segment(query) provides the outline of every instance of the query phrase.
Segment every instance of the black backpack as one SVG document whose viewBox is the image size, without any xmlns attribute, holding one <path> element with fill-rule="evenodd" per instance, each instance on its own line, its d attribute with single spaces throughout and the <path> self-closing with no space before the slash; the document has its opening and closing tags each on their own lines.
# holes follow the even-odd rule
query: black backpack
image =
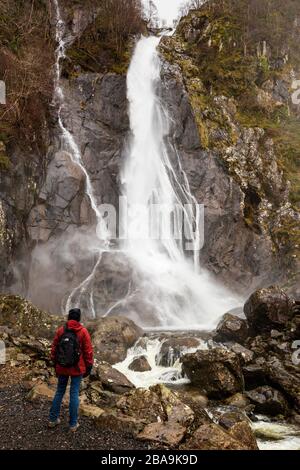
<svg viewBox="0 0 300 470">
<path fill-rule="evenodd" d="M 72 367 L 77 365 L 79 361 L 80 357 L 80 344 L 76 333 L 72 330 L 65 326 L 64 331 L 59 340 L 56 350 L 56 363 L 63 367 Z"/>
</svg>

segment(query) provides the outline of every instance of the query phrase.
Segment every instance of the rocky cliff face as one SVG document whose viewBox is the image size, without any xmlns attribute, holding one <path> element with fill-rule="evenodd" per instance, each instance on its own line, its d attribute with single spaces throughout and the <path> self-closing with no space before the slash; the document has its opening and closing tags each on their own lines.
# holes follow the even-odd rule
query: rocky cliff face
<svg viewBox="0 0 300 470">
<path fill-rule="evenodd" d="M 297 227 L 299 223 L 298 200 L 299 182 L 295 177 L 300 167 L 294 168 L 294 174 L 289 174 L 294 155 L 299 151 L 296 143 L 298 130 L 289 131 L 289 138 L 286 143 L 285 126 L 292 129 L 299 110 L 293 105 L 290 92 L 298 65 L 286 51 L 280 51 L 275 54 L 266 42 L 252 44 L 252 52 L 241 51 L 238 41 L 235 37 L 238 19 L 234 11 L 219 12 L 215 2 L 209 2 L 198 11 L 193 11 L 181 21 L 174 36 L 162 38 L 160 47 L 163 59 L 162 78 L 162 97 L 172 118 L 171 132 L 182 157 L 182 162 L 197 200 L 205 205 L 205 244 L 201 254 L 202 262 L 226 283 L 241 291 L 248 291 L 258 286 L 280 281 L 295 292 L 299 267 L 299 237 Z M 262 77 L 261 64 L 266 62 L 267 73 Z M 288 155 L 283 152 L 283 145 L 289 146 L 290 151 Z"/>
<path fill-rule="evenodd" d="M 201 262 L 227 285 L 240 292 L 247 293 L 256 287 L 279 282 L 294 290 L 297 268 L 296 247 L 296 230 L 299 218 L 290 197 L 288 177 L 281 164 L 275 140 L 264 127 L 264 116 L 257 114 L 255 125 L 245 124 L 245 112 L 242 116 L 239 96 L 232 94 L 230 88 L 215 89 L 204 74 L 194 51 L 204 43 L 221 51 L 227 47 L 224 38 L 218 36 L 220 43 L 215 44 L 215 16 L 204 9 L 191 14 L 180 23 L 175 36 L 161 39 L 162 72 L 161 97 L 171 118 L 169 138 L 177 148 L 192 191 L 199 203 L 205 204 L 205 244 L 201 254 Z M 38 155 L 27 165 L 20 157 L 20 151 L 14 147 L 9 150 L 14 169 L 9 175 L 3 174 L 4 183 L 1 187 L 0 226 L 0 240 L 2 248 L 1 290 L 10 290 L 29 296 L 37 305 L 58 312 L 68 292 L 86 278 L 95 264 L 96 248 L 94 238 L 95 218 L 85 191 L 85 176 L 72 162 L 69 154 L 61 148 L 57 122 L 57 110 L 52 109 L 46 122 L 44 142 L 47 148 L 41 160 Z M 117 205 L 120 191 L 119 171 L 122 164 L 122 154 L 129 132 L 126 93 L 126 67 L 119 73 L 106 72 L 102 66 L 96 71 L 85 70 L 83 58 L 75 55 L 77 41 L 84 42 L 85 34 L 89 34 L 88 27 L 97 12 L 78 7 L 70 9 L 68 1 L 63 12 L 68 24 L 68 37 L 71 54 L 64 67 L 63 89 L 66 97 L 62 113 L 64 124 L 74 137 L 80 149 L 83 161 L 91 179 L 98 202 Z M 285 69 L 278 71 L 276 80 L 273 75 L 256 87 L 258 106 L 274 110 L 291 107 L 289 89 L 293 75 Z M 15 181 L 21 173 L 19 183 L 16 191 Z M 102 273 L 98 281 L 105 284 Z M 127 291 L 127 279 L 122 294 Z M 174 166 L 178 165 L 174 153 Z"/>
<path fill-rule="evenodd" d="M 72 161 L 68 153 L 56 147 L 51 162 L 48 167 L 46 178 L 38 198 L 38 203 L 31 211 L 28 222 L 29 233 L 32 243 L 39 245 L 33 253 L 35 262 L 30 271 L 33 286 L 30 291 L 31 297 L 40 304 L 41 284 L 39 280 L 44 277 L 44 271 L 48 272 L 44 287 L 49 293 L 46 302 L 52 297 L 55 302 L 50 306 L 57 309 L 63 294 L 80 283 L 91 272 L 95 258 L 96 249 L 95 242 L 95 217 L 85 190 L 85 175 Z M 118 178 L 121 160 L 121 153 L 128 128 L 125 76 L 113 74 L 82 74 L 77 78 L 63 83 L 66 100 L 63 112 L 64 124 L 73 135 L 80 150 L 85 167 L 90 176 L 98 204 L 109 203 L 118 208 L 119 183 Z M 56 143 L 59 137 L 55 135 Z"/>
<path fill-rule="evenodd" d="M 0 186 L 3 196 L 1 208 L 1 250 L 3 248 L 1 286 L 1 290 L 10 290 L 30 296 L 37 304 L 53 311 L 60 311 L 64 294 L 88 276 L 95 261 L 95 217 L 85 190 L 85 175 L 72 161 L 70 154 L 62 148 L 59 136 L 60 132 L 57 120 L 57 109 L 49 107 L 49 114 L 43 138 L 44 147 L 48 150 L 43 154 L 34 154 L 29 160 L 27 152 L 23 155 L 16 145 L 9 149 L 14 170 L 2 174 L 4 185 Z M 128 131 L 128 122 L 126 92 L 126 76 L 112 73 L 91 73 L 83 72 L 62 81 L 65 99 L 62 115 L 65 126 L 72 133 L 81 152 L 84 164 L 90 176 L 98 203 L 110 202 L 117 207 L 119 187 L 118 177 L 120 166 L 120 156 L 124 138 Z M 69 48 L 80 37 L 96 15 L 96 9 L 91 7 L 85 9 L 80 5 L 71 6 L 67 1 L 62 9 L 65 20 L 68 25 L 66 33 Z M 55 14 L 51 11 L 52 30 L 55 25 Z M 15 181 L 20 187 L 16 190 Z"/>
<path fill-rule="evenodd" d="M 6 105 L 0 105 L 0 256 L 1 260 L 0 273 L 0 289 L 4 291 L 12 288 L 19 292 L 26 292 L 28 285 L 27 273 L 30 260 L 30 245 L 28 241 L 28 216 L 45 177 L 50 155 L 47 150 L 51 144 L 50 129 L 51 125 L 50 106 L 53 91 L 52 66 L 54 59 L 54 43 L 49 20 L 50 14 L 47 3 L 42 1 L 34 4 L 30 10 L 26 2 L 21 3 L 14 0 L 5 0 L 1 2 L 0 23 L 0 79 L 6 82 Z"/>
</svg>

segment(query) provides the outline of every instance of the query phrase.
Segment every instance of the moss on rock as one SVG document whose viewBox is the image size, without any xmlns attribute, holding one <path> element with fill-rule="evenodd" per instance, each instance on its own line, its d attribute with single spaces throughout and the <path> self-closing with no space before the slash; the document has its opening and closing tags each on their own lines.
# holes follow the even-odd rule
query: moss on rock
<svg viewBox="0 0 300 470">
<path fill-rule="evenodd" d="M 0 325 L 5 326 L 12 330 L 15 335 L 28 335 L 36 337 L 48 338 L 52 338 L 55 331 L 62 321 L 61 317 L 50 315 L 50 314 L 39 309 L 32 304 L 27 300 L 15 295 L 0 295 Z"/>
<path fill-rule="evenodd" d="M 291 102 L 292 79 L 300 73 L 300 66 L 298 58 L 299 46 L 292 40 L 298 28 L 293 15 L 285 11 L 279 19 L 276 10 L 276 0 L 270 0 L 268 8 L 265 0 L 255 6 L 250 0 L 225 0 L 221 3 L 210 0 L 197 10 L 193 10 L 181 20 L 174 35 L 161 41 L 160 49 L 163 59 L 180 68 L 183 81 L 187 90 L 199 132 L 201 147 L 216 153 L 245 195 L 244 206 L 244 220 L 249 229 L 270 237 L 273 242 L 274 253 L 279 252 L 285 256 L 287 271 L 293 276 L 300 250 L 299 219 L 300 189 L 300 133 L 299 110 Z M 257 8 L 257 19 L 246 13 Z M 293 9 L 300 16 L 300 5 L 293 3 Z M 280 40 L 284 31 L 288 31 L 285 44 Z M 271 16 L 275 22 L 266 21 Z"/>
</svg>

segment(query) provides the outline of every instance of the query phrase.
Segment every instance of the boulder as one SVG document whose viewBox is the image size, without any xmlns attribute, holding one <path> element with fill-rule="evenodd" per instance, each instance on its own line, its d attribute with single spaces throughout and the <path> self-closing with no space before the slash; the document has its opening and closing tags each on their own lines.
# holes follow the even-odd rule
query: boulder
<svg viewBox="0 0 300 470">
<path fill-rule="evenodd" d="M 132 391 L 123 396 L 117 401 L 116 406 L 124 415 L 128 416 L 132 416 L 143 421 L 145 425 L 152 422 L 163 421 L 167 419 L 167 416 L 159 396 L 154 391 L 150 389 L 150 390 L 139 388 Z"/>
<path fill-rule="evenodd" d="M 164 410 L 167 417 L 168 422 L 178 423 L 184 426 L 189 426 L 193 422 L 194 418 L 194 413 L 191 408 L 180 400 L 176 393 L 173 392 L 165 386 L 161 384 L 151 387 L 151 391 L 157 394 L 162 404 Z"/>
<path fill-rule="evenodd" d="M 105 407 L 114 407 L 120 395 L 112 392 L 108 390 L 104 390 L 102 385 L 100 381 L 90 383 L 85 392 L 86 396 L 87 396 L 90 403 L 100 408 Z"/>
<path fill-rule="evenodd" d="M 49 361 L 50 357 L 51 343 L 49 340 L 41 338 L 37 339 L 31 336 L 20 336 L 12 338 L 12 343 L 16 346 L 23 351 L 27 352 L 31 357 L 35 357 Z"/>
<path fill-rule="evenodd" d="M 186 450 L 247 450 L 248 448 L 245 444 L 238 440 L 229 433 L 225 431 L 222 427 L 214 423 L 209 424 L 205 424 L 199 427 L 193 434 L 190 439 L 181 446 L 181 449 Z"/>
<path fill-rule="evenodd" d="M 139 357 L 133 360 L 129 366 L 129 369 L 134 371 L 137 372 L 141 372 L 150 371 L 151 369 L 151 367 L 146 357 L 144 356 L 139 356 Z"/>
<path fill-rule="evenodd" d="M 233 425 L 229 430 L 230 435 L 239 441 L 246 446 L 248 450 L 259 450 L 257 443 L 257 441 L 254 433 L 249 423 L 245 421 L 240 421 Z"/>
<path fill-rule="evenodd" d="M 121 317 L 107 317 L 98 319 L 93 327 L 92 337 L 92 341 L 94 345 L 95 357 L 99 360 L 105 361 L 111 364 L 123 361 L 126 357 L 128 348 L 132 347 L 138 339 L 142 336 L 143 332 L 132 320 L 119 316 Z"/>
<path fill-rule="evenodd" d="M 218 424 L 225 428 L 227 430 L 229 429 L 237 423 L 244 422 L 249 422 L 249 420 L 245 414 L 243 412 L 239 411 L 228 411 L 224 413 L 222 413 L 222 414 L 218 421 Z"/>
<path fill-rule="evenodd" d="M 178 445 L 183 439 L 186 432 L 186 428 L 178 423 L 172 422 L 158 422 L 156 423 L 152 423 L 147 425 L 142 432 L 138 434 L 137 439 L 145 441 L 150 441 L 157 442 L 161 444 L 166 445 L 170 447 L 174 447 Z"/>
<path fill-rule="evenodd" d="M 34 385 L 27 395 L 27 398 L 32 401 L 43 399 L 50 401 L 52 401 L 54 397 L 55 393 L 55 389 L 54 388 L 50 388 L 46 383 L 36 383 L 38 384 Z M 64 400 L 66 403 L 67 397 L 67 396 L 65 396 Z"/>
<path fill-rule="evenodd" d="M 251 328 L 258 333 L 267 332 L 271 332 L 272 329 L 283 330 L 287 325 L 287 324 L 292 318 L 294 314 L 293 310 L 294 302 L 283 290 L 278 287 L 271 287 L 258 290 L 251 295 L 244 306 L 244 312 Z"/>
<path fill-rule="evenodd" d="M 229 411 L 224 413 L 223 413 L 219 419 L 219 425 L 226 429 L 232 437 L 239 441 L 246 446 L 248 450 L 258 450 L 257 442 L 254 434 L 250 425 L 250 421 L 246 415 L 246 414 L 240 411 Z"/>
<path fill-rule="evenodd" d="M 227 347 L 232 351 L 238 355 L 240 360 L 241 364 L 247 364 L 253 361 L 254 356 L 254 352 L 237 343 L 226 343 L 226 347 Z"/>
<path fill-rule="evenodd" d="M 288 363 L 284 363 L 277 358 L 269 360 L 265 365 L 265 369 L 267 381 L 280 390 L 288 397 L 295 407 L 296 411 L 300 412 L 300 379 L 299 366 L 294 365 L 290 362 Z"/>
<path fill-rule="evenodd" d="M 179 397 L 179 399 L 193 411 L 194 417 L 193 423 L 189 427 L 189 431 L 195 430 L 203 424 L 209 423 L 213 422 L 205 409 L 208 404 L 208 399 L 205 395 L 200 394 L 198 389 L 192 386 L 188 386 L 183 389 L 182 388 L 178 389 L 176 393 Z"/>
<path fill-rule="evenodd" d="M 84 416 L 95 419 L 99 418 L 100 415 L 104 413 L 104 410 L 99 407 L 85 403 L 81 403 L 79 407 L 79 413 Z"/>
<path fill-rule="evenodd" d="M 199 350 L 195 353 L 187 354 L 182 357 L 182 365 L 183 371 L 191 381 L 192 384 L 198 387 L 206 395 L 210 398 L 221 399 L 244 390 L 244 382 L 239 359 L 236 353 L 220 348 L 210 350 Z"/>
<path fill-rule="evenodd" d="M 97 427 L 102 430 L 106 429 L 110 431 L 118 432 L 128 434 L 135 436 L 141 432 L 145 426 L 145 422 L 142 420 L 132 416 L 125 415 L 118 410 L 114 409 L 110 409 L 101 413 L 99 417 L 95 421 Z"/>
<path fill-rule="evenodd" d="M 0 326 L 5 326 L 10 329 L 12 333 L 16 336 L 20 335 L 52 339 L 57 328 L 62 324 L 63 318 L 58 316 L 54 316 L 37 308 L 30 302 L 18 296 L 12 295 L 0 295 Z"/>
<path fill-rule="evenodd" d="M 272 416 L 281 415 L 286 415 L 288 412 L 288 405 L 286 400 L 282 393 L 275 389 L 269 386 L 262 386 L 250 391 L 246 392 L 246 395 L 249 399 L 255 406 L 255 412 Z"/>
<path fill-rule="evenodd" d="M 116 393 L 120 393 L 120 394 L 128 392 L 131 389 L 135 387 L 123 374 L 106 362 L 103 361 L 98 364 L 97 370 L 97 374 L 98 378 L 102 385 L 103 389 Z"/>
<path fill-rule="evenodd" d="M 240 409 L 243 409 L 248 406 L 250 402 L 248 398 L 244 395 L 246 394 L 238 393 L 237 393 L 232 396 L 226 399 L 225 403 L 230 406 L 233 406 Z"/>
<path fill-rule="evenodd" d="M 209 400 L 208 400 L 207 396 L 201 394 L 197 388 L 190 385 L 185 385 L 187 386 L 182 386 L 176 390 L 176 392 L 182 402 L 189 404 L 192 403 L 203 408 L 207 406 Z"/>
<path fill-rule="evenodd" d="M 254 364 L 249 364 L 245 365 L 242 369 L 244 377 L 245 384 L 245 388 L 246 390 L 250 390 L 259 386 L 266 385 L 267 381 L 265 369 L 263 365 L 262 364 L 252 363 Z"/>
<path fill-rule="evenodd" d="M 216 332 L 214 336 L 214 340 L 218 342 L 232 341 L 243 344 L 249 335 L 249 329 L 248 324 L 246 320 L 236 316 L 229 313 L 226 313 L 222 318 L 219 323 L 216 329 Z"/>
<path fill-rule="evenodd" d="M 199 347 L 199 340 L 194 337 L 173 337 L 163 341 L 157 360 L 158 365 L 165 367 L 172 367 L 176 361 L 181 357 L 184 352 L 191 348 L 195 348 Z"/>
</svg>

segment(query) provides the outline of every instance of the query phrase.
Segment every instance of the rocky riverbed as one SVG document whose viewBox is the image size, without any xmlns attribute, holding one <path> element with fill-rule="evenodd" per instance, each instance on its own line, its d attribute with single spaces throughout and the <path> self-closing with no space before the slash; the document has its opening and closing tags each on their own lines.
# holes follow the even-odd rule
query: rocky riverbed
<svg viewBox="0 0 300 470">
<path fill-rule="evenodd" d="M 92 375 L 83 381 L 80 397 L 80 409 L 83 435 L 88 430 L 89 440 L 82 438 L 82 448 L 146 448 L 152 446 L 160 448 L 203 449 L 300 449 L 300 374 L 295 343 L 300 337 L 300 317 L 299 304 L 276 286 L 253 293 L 244 305 L 244 317 L 228 313 L 223 316 L 214 332 L 208 333 L 199 332 L 145 333 L 130 320 L 123 317 L 110 317 L 86 323 L 92 335 L 96 359 Z M 3 448 L 75 448 L 76 444 L 64 433 L 65 425 L 57 434 L 46 430 L 48 407 L 55 390 L 56 379 L 49 358 L 49 350 L 53 333 L 62 318 L 50 316 L 19 297 L 0 296 L 0 335 L 6 346 L 6 363 L 0 366 L 0 407 L 2 416 L 0 434 L 6 437 L 1 441 Z M 34 438 L 30 443 L 26 436 L 33 434 Z"/>
</svg>

